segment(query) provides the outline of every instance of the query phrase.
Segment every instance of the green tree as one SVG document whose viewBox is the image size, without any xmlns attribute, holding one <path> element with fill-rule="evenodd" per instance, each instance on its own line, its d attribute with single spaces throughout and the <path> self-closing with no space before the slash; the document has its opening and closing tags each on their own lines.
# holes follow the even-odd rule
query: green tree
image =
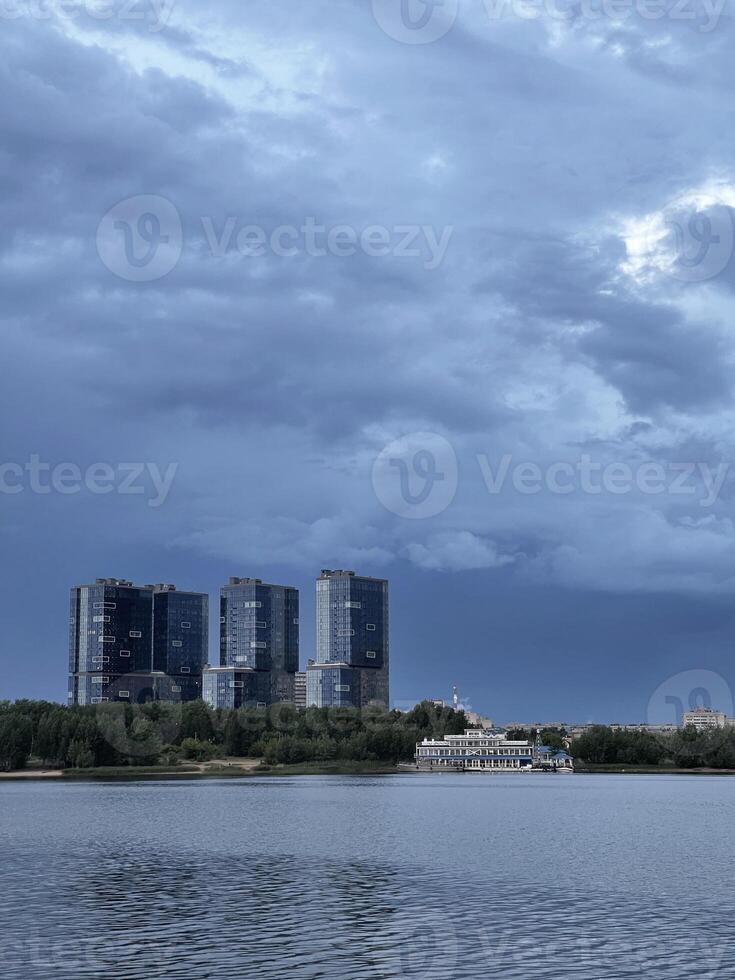
<svg viewBox="0 0 735 980">
<path fill-rule="evenodd" d="M 203 701 L 198 700 L 185 703 L 182 708 L 180 739 L 192 738 L 201 741 L 213 741 L 215 733 L 211 709 Z"/>
<path fill-rule="evenodd" d="M 33 724 L 31 718 L 25 715 L 11 712 L 0 718 L 0 768 L 6 771 L 24 769 L 30 755 L 33 741 Z"/>
<path fill-rule="evenodd" d="M 186 759 L 202 762 L 211 760 L 217 756 L 217 749 L 215 745 L 210 742 L 200 740 L 193 738 L 187 738 L 182 741 L 181 746 L 182 755 Z"/>
</svg>

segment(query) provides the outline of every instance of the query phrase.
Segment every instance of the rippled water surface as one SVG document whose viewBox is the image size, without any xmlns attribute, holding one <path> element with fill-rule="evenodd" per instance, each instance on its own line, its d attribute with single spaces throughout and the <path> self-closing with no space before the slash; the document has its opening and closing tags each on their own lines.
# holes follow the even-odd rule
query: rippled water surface
<svg viewBox="0 0 735 980">
<path fill-rule="evenodd" d="M 735 977 L 733 854 L 735 839 L 735 779 L 651 776 L 406 775 L 389 777 L 256 778 L 226 781 L 65 784 L 36 782 L 0 784 L 0 974 L 5 980 L 45 978 L 275 978 L 293 980 L 400 977 L 589 980 L 635 977 L 671 980 Z"/>
</svg>

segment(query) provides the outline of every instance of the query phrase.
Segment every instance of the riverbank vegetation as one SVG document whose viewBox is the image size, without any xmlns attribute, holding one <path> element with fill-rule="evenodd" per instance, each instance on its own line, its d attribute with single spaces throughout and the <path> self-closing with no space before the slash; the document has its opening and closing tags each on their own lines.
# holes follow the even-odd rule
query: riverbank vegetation
<svg viewBox="0 0 735 980">
<path fill-rule="evenodd" d="M 572 753 L 577 761 L 598 766 L 641 766 L 653 771 L 657 768 L 678 769 L 735 769 L 735 728 L 714 729 L 700 732 L 691 726 L 666 733 L 620 730 L 604 726 L 594 726 L 573 742 Z"/>
<path fill-rule="evenodd" d="M 268 708 L 213 711 L 201 701 L 182 704 L 153 703 L 142 705 L 108 704 L 83 707 L 66 707 L 47 701 L 0 702 L 0 771 L 21 771 L 29 766 L 79 772 L 102 768 L 135 769 L 157 767 L 196 772 L 220 760 L 261 759 L 262 771 L 288 770 L 297 771 L 355 771 L 413 761 L 416 741 L 460 733 L 471 726 L 464 713 L 426 701 L 406 713 L 376 709 L 308 709 L 302 712 L 285 703 Z M 646 771 L 697 770 L 735 770 L 735 727 L 698 733 L 693 727 L 662 734 L 594 726 L 570 744 L 579 770 L 601 771 L 637 767 Z M 544 745 L 564 746 L 567 734 L 563 729 L 546 729 L 540 734 Z M 534 731 L 509 730 L 509 737 L 535 740 Z"/>
<path fill-rule="evenodd" d="M 426 701 L 407 713 L 377 709 L 308 709 L 302 712 L 285 703 L 267 708 L 214 711 L 201 701 L 180 704 L 153 703 L 142 705 L 108 704 L 71 708 L 45 701 L 0 702 L 0 771 L 23 770 L 31 760 L 50 768 L 84 770 L 102 767 L 174 766 L 231 757 L 262 759 L 267 766 L 356 762 L 393 764 L 413 759 L 417 740 L 460 733 L 470 726 L 465 714 Z"/>
</svg>

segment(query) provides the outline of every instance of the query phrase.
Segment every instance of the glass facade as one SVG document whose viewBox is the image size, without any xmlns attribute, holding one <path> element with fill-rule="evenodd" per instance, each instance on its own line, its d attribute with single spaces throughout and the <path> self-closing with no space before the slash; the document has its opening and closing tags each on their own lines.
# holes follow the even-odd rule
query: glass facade
<svg viewBox="0 0 735 980">
<path fill-rule="evenodd" d="M 263 707 L 268 706 L 271 689 L 269 672 L 249 669 L 240 670 L 236 668 L 220 667 L 205 669 L 202 680 L 204 701 L 213 709 L 235 709 L 243 707 Z"/>
<path fill-rule="evenodd" d="M 69 698 L 72 703 L 83 705 L 111 702 L 136 703 L 147 703 L 152 701 L 179 702 L 195 700 L 202 697 L 200 676 L 182 677 L 172 677 L 162 673 L 151 672 L 125 675 L 91 674 L 79 674 L 70 676 Z"/>
<path fill-rule="evenodd" d="M 346 665 L 326 665 L 310 664 L 307 673 L 307 705 L 318 707 L 360 707 L 359 672 Z"/>
<path fill-rule="evenodd" d="M 320 707 L 345 706 L 361 707 L 373 704 L 389 706 L 389 621 L 388 584 L 386 580 L 358 576 L 352 571 L 324 570 L 317 581 L 317 617 L 316 660 L 307 668 L 307 705 Z M 329 670 L 323 665 L 334 665 Z"/>
<path fill-rule="evenodd" d="M 136 587 L 122 581 L 111 584 L 99 582 L 93 586 L 82 586 L 71 589 L 69 672 L 74 673 L 98 673 L 123 674 L 151 670 L 153 592 L 149 589 Z"/>
<path fill-rule="evenodd" d="M 153 603 L 154 628 L 153 643 L 153 669 L 171 675 L 200 675 L 207 660 L 209 622 L 208 617 L 208 595 L 176 591 L 167 586 L 156 586 Z"/>
<path fill-rule="evenodd" d="M 91 704 L 115 701 L 140 703 L 153 700 L 186 701 L 201 697 L 201 670 L 207 659 L 208 600 L 206 595 L 176 592 L 173 586 L 136 586 L 126 580 L 100 579 L 93 585 L 72 587 L 70 601 L 69 647 L 69 702 L 75 704 Z"/>
<path fill-rule="evenodd" d="M 299 671 L 295 675 L 294 702 L 296 708 L 305 709 L 307 702 L 307 677 L 306 672 Z"/>
<path fill-rule="evenodd" d="M 231 682 L 246 685 L 231 690 L 251 692 L 244 700 L 248 703 L 263 703 L 294 702 L 295 678 L 299 663 L 299 596 L 297 588 L 268 584 L 253 578 L 233 578 L 221 589 L 220 604 L 220 667 L 240 672 L 243 676 Z M 224 691 L 219 681 L 212 678 L 208 680 L 211 690 Z M 247 671 L 253 671 L 258 677 L 248 679 Z"/>
</svg>

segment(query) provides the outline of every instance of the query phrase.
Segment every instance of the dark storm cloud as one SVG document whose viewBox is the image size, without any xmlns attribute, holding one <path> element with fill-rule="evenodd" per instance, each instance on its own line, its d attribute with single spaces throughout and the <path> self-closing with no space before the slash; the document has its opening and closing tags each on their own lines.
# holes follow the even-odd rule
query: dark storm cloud
<svg viewBox="0 0 735 980">
<path fill-rule="evenodd" d="M 9 372 L 0 392 L 5 460 L 22 462 L 33 452 L 53 461 L 144 460 L 179 464 L 172 495 L 156 514 L 120 498 L 3 497 L 2 539 L 20 582 L 32 580 L 45 547 L 64 554 L 55 588 L 62 594 L 74 572 L 75 534 L 87 567 L 114 574 L 115 534 L 124 525 L 126 560 L 143 579 L 157 578 L 156 561 L 223 578 L 235 563 L 243 575 L 264 565 L 298 578 L 329 562 L 404 574 L 432 596 L 450 577 L 462 607 L 467 569 L 521 596 L 537 589 L 674 594 L 731 591 L 734 542 L 731 481 L 706 511 L 697 499 L 644 495 L 523 495 L 511 485 L 489 496 L 476 459 L 527 461 L 545 469 L 590 453 L 603 464 L 697 460 L 717 465 L 731 458 L 732 293 L 729 267 L 702 283 L 678 281 L 636 262 L 634 228 L 679 195 L 713 184 L 732 207 L 729 19 L 705 35 L 677 24 L 529 21 L 514 16 L 491 22 L 479 5 L 466 7 L 454 30 L 432 45 L 410 47 L 383 34 L 365 3 L 220 3 L 212 10 L 181 2 L 160 31 L 145 23 L 21 19 L 3 24 L 0 117 L 0 325 Z M 425 521 L 406 519 L 382 505 L 370 476 L 375 458 L 388 442 L 414 432 L 440 433 L 456 454 L 459 489 L 445 509 Z M 235 246 L 239 229 L 301 227 L 309 218 L 325 227 L 451 230 L 441 261 L 427 269 L 427 247 L 415 257 L 355 255 L 243 256 Z M 180 260 L 163 279 L 129 282 L 106 267 L 96 247 L 99 222 L 119 201 L 156 194 L 177 209 L 183 234 Z M 231 220 L 236 228 L 228 249 L 213 247 Z M 553 600 L 536 603 L 553 632 Z"/>
</svg>

